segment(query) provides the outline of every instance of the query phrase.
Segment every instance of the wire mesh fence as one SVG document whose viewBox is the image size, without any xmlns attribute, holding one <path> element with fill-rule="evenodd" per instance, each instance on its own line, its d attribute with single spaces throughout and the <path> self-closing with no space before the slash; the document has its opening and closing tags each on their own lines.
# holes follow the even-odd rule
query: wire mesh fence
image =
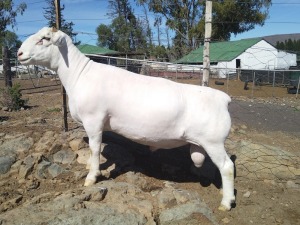
<svg viewBox="0 0 300 225">
<path fill-rule="evenodd" d="M 233 126 L 231 134 L 226 142 L 226 146 L 230 154 L 237 156 L 236 165 L 238 171 L 236 175 L 242 179 L 259 180 L 279 180 L 283 181 L 292 180 L 300 184 L 299 152 L 300 140 L 299 136 L 300 134 L 300 100 L 298 96 L 299 92 L 300 76 L 300 70 L 259 70 L 228 68 L 218 68 L 211 66 L 209 86 L 223 91 L 229 94 L 233 100 L 229 108 L 233 122 Z M 185 65 L 151 61 L 114 58 L 111 57 L 107 62 L 111 62 L 111 65 L 117 66 L 142 75 L 165 78 L 171 80 L 182 83 L 197 85 L 201 85 L 203 70 L 202 65 Z"/>
<path fill-rule="evenodd" d="M 229 107 L 233 123 L 232 130 L 229 137 L 226 142 L 226 146 L 230 154 L 237 156 L 236 165 L 238 171 L 236 175 L 241 178 L 260 180 L 273 179 L 286 181 L 291 180 L 300 183 L 299 153 L 300 139 L 300 101 L 299 96 L 300 70 L 257 70 L 229 68 L 217 68 L 212 66 L 209 86 L 218 89 L 227 93 L 232 97 L 232 102 Z M 123 58 L 98 56 L 97 61 L 122 68 L 136 73 L 136 76 L 143 75 L 155 77 L 159 77 L 186 84 L 201 85 L 203 69 L 201 65 L 185 65 L 162 62 Z M 56 75 L 44 68 L 38 67 L 23 68 L 16 63 L 15 72 L 16 79 L 30 79 L 34 88 L 41 84 L 37 82 L 46 78 L 52 79 Z"/>
</svg>

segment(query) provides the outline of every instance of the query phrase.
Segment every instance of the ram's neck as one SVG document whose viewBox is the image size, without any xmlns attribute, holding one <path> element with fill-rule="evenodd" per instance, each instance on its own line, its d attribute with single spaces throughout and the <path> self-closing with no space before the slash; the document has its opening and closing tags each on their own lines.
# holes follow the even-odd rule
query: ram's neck
<svg viewBox="0 0 300 225">
<path fill-rule="evenodd" d="M 68 94 L 70 94 L 70 89 L 71 91 L 73 86 L 74 87 L 79 77 L 86 66 L 90 60 L 90 59 L 80 52 L 76 46 L 71 43 L 69 43 L 67 49 L 67 53 L 62 51 L 66 49 L 60 49 L 60 56 L 58 59 L 56 72 L 57 72 L 63 85 L 65 88 Z"/>
</svg>

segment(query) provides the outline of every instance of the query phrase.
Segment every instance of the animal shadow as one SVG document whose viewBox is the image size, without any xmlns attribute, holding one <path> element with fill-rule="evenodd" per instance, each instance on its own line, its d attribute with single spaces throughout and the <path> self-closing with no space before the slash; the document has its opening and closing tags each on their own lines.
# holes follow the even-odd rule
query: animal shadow
<svg viewBox="0 0 300 225">
<path fill-rule="evenodd" d="M 115 178 L 120 175 L 129 171 L 144 173 L 147 176 L 162 180 L 166 180 L 176 182 L 199 182 L 204 187 L 209 186 L 212 184 L 221 189 L 221 177 L 219 171 L 208 156 L 206 158 L 201 168 L 196 168 L 193 163 L 190 157 L 189 145 L 178 148 L 170 149 L 161 149 L 153 152 L 149 150 L 148 146 L 141 145 L 112 132 L 104 132 L 103 138 L 103 142 L 107 144 L 101 154 L 108 160 L 100 165 L 101 170 L 105 170 L 112 165 L 115 164 L 115 169 L 110 174 L 110 178 Z"/>
</svg>

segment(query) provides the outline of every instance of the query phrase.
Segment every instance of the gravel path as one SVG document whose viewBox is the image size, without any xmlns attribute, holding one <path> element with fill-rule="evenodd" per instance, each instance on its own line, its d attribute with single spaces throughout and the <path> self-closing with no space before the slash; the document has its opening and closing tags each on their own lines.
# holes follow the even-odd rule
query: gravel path
<svg viewBox="0 0 300 225">
<path fill-rule="evenodd" d="M 229 107 L 233 123 L 239 123 L 246 124 L 248 127 L 261 130 L 274 131 L 279 131 L 291 133 L 300 133 L 300 112 L 299 107 L 290 106 L 284 103 L 278 104 L 273 104 L 268 102 L 262 103 L 255 101 L 247 101 L 233 100 Z"/>
</svg>

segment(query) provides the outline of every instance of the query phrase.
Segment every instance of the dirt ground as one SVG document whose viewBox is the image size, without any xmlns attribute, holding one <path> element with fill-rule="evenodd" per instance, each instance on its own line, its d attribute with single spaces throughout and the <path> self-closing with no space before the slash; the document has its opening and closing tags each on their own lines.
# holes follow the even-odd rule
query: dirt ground
<svg viewBox="0 0 300 225">
<path fill-rule="evenodd" d="M 176 165 L 183 162 L 165 158 L 166 154 L 162 151 L 151 158 L 149 164 L 149 158 L 139 157 L 139 166 L 143 168 L 144 175 L 153 188 L 162 186 L 164 181 L 175 181 L 181 188 L 196 190 L 213 211 L 221 224 L 300 224 L 300 197 L 299 188 L 286 188 L 286 180 L 271 180 L 247 179 L 237 176 L 235 180 L 236 198 L 237 196 L 236 206 L 229 212 L 221 212 L 217 210 L 221 196 L 215 194 L 219 192 L 220 185 L 212 183 L 199 183 L 195 177 L 184 171 L 189 170 L 190 162 L 183 165 Z M 293 95 L 287 94 L 286 88 L 282 87 L 260 86 L 253 91 L 250 83 L 250 90 L 243 90 L 243 83 L 238 81 L 232 81 L 227 85 L 226 80 L 224 85 L 215 85 L 213 80 L 211 86 L 229 93 L 233 98 L 230 110 L 233 120 L 233 127 L 239 127 L 243 132 L 237 136 L 230 135 L 229 139 L 240 140 L 250 140 L 257 143 L 266 144 L 286 149 L 299 157 L 300 139 L 300 113 L 299 109 L 300 101 Z M 13 83 L 20 83 L 24 100 L 28 98 L 28 108 L 15 112 L 8 112 L 0 111 L 0 121 L 19 121 L 28 118 L 43 118 L 48 124 L 27 127 L 22 124 L 13 126 L 1 126 L 0 133 L 12 134 L 17 133 L 25 133 L 29 130 L 43 133 L 47 130 L 62 132 L 62 126 L 53 125 L 50 121 L 61 120 L 61 87 L 59 81 L 44 78 L 39 80 L 14 80 Z M 155 170 L 155 163 L 170 163 L 182 168 L 177 177 L 172 177 Z M 31 197 L 48 189 L 64 189 L 64 187 L 55 187 L 55 183 L 50 187 L 42 183 L 39 189 L 30 193 Z M 176 155 L 188 160 L 189 156 L 188 151 L 177 150 Z M 84 181 L 75 181 L 71 178 L 67 178 L 70 182 L 67 188 L 76 187 Z M 80 126 L 68 118 L 69 130 L 76 129 Z M 14 180 L 10 184 L 12 189 L 23 188 Z M 179 80 L 179 82 L 198 84 L 199 80 Z M 121 181 L 125 178 L 120 175 L 114 178 Z M 244 197 L 247 192 L 251 193 L 250 197 Z M 300 185 L 299 176 L 295 183 Z M 0 81 L 0 88 L 3 87 L 3 81 Z"/>
</svg>

